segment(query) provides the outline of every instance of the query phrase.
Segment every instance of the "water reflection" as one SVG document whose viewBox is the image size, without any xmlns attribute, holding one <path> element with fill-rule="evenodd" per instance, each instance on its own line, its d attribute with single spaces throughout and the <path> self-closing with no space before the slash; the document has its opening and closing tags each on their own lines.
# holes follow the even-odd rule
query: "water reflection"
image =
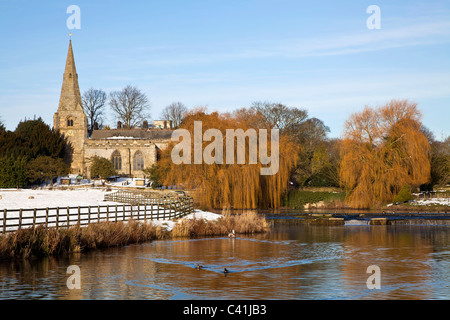
<svg viewBox="0 0 450 320">
<path fill-rule="evenodd" d="M 365 226 L 355 225 L 328 227 L 321 226 L 275 225 L 269 234 L 234 238 L 213 238 L 186 240 L 162 241 L 73 255 L 62 258 L 48 258 L 37 261 L 0 263 L 0 298 L 17 299 L 450 299 L 450 228 L 446 226 Z M 69 290 L 66 285 L 67 276 L 66 271 L 69 265 L 78 265 L 81 270 L 81 290 Z M 368 290 L 366 284 L 369 275 L 366 271 L 369 265 L 378 265 L 381 270 L 381 290 Z M 196 269 L 197 263 L 205 267 L 201 270 Z M 231 272 L 223 274 L 224 266 Z"/>
</svg>

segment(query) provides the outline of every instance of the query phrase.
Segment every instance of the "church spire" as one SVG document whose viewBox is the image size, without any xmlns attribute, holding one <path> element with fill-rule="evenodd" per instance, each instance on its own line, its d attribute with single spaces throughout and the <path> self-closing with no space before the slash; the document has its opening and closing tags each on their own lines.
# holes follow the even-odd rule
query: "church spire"
<svg viewBox="0 0 450 320">
<path fill-rule="evenodd" d="M 60 99 L 58 109 L 54 116 L 54 129 L 59 131 L 63 135 L 68 138 L 68 148 L 66 154 L 66 161 L 70 165 L 72 173 L 85 173 L 84 150 L 84 144 L 87 139 L 87 118 L 83 110 L 81 97 L 78 82 L 78 76 L 76 71 L 74 58 L 71 41 L 70 41 L 64 73 Z"/>
<path fill-rule="evenodd" d="M 75 62 L 73 52 L 71 40 L 69 40 L 69 47 L 66 61 L 65 72 L 63 73 L 68 73 L 72 72 L 72 73 L 76 74 Z"/>
<path fill-rule="evenodd" d="M 62 86 L 60 99 L 59 106 L 58 110 L 82 110 L 81 96 L 78 83 L 78 76 L 76 70 L 74 57 L 71 40 L 69 42 L 69 46 L 63 78 L 63 82 Z"/>
</svg>

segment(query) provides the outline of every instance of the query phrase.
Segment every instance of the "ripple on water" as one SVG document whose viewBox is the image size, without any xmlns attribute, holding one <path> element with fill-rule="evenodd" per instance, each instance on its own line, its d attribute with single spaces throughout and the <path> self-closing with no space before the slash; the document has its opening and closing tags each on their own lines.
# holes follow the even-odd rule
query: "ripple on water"
<svg viewBox="0 0 450 320">
<path fill-rule="evenodd" d="M 167 258 L 166 250 L 161 252 L 138 257 L 143 260 L 149 260 L 155 263 L 167 265 L 174 265 L 187 268 L 196 269 L 197 262 L 205 267 L 203 270 L 222 274 L 225 266 L 232 273 L 237 273 L 259 271 L 270 269 L 285 268 L 341 258 L 340 257 L 343 251 L 341 245 L 325 244 L 310 244 L 311 249 L 305 249 L 305 243 L 300 243 L 297 241 L 273 241 L 262 239 L 238 238 L 233 239 L 225 238 L 208 238 L 206 239 L 193 239 L 177 241 L 172 241 L 164 243 L 167 250 L 171 250 L 170 246 L 175 246 L 181 243 L 189 243 L 194 245 L 203 242 L 208 242 L 215 241 L 220 245 L 225 254 L 216 256 L 208 257 L 205 260 L 206 255 L 198 254 L 175 256 L 178 258 Z M 253 251 L 251 255 L 241 252 L 237 253 L 233 251 L 228 252 L 226 245 L 224 248 L 223 244 L 230 244 L 230 246 L 238 245 L 244 243 L 248 246 L 249 251 L 256 248 L 253 244 L 257 244 L 260 252 Z M 264 253 L 264 249 L 278 252 L 278 254 L 267 257 Z M 260 248 L 261 244 L 265 248 Z M 248 259 L 250 255 L 252 259 Z M 226 253 L 230 254 L 228 257 Z"/>
</svg>

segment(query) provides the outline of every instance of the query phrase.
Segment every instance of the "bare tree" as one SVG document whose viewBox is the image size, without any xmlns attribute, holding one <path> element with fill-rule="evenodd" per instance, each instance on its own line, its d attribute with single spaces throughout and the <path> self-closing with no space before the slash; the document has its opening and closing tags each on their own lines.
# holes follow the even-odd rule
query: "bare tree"
<svg viewBox="0 0 450 320">
<path fill-rule="evenodd" d="M 258 102 L 254 102 L 252 105 L 252 109 L 258 113 L 263 117 L 264 122 L 268 125 L 273 128 L 278 128 L 281 134 L 291 134 L 298 130 L 298 126 L 302 124 L 308 117 L 307 111 L 305 110 L 293 107 L 288 107 L 280 103 Z"/>
<path fill-rule="evenodd" d="M 179 127 L 183 118 L 185 114 L 188 110 L 186 106 L 180 102 L 174 102 L 164 108 L 161 114 L 162 120 L 167 120 L 172 121 L 173 128 L 175 128 Z"/>
<path fill-rule="evenodd" d="M 120 91 L 115 91 L 110 93 L 109 103 L 117 118 L 119 120 L 128 128 L 132 128 L 137 126 L 150 116 L 148 112 L 150 108 L 149 100 L 145 94 L 135 87 L 129 85 Z"/>
<path fill-rule="evenodd" d="M 432 151 L 431 158 L 431 169 L 432 185 L 443 186 L 450 184 L 450 136 L 443 141 L 436 140 L 432 142 L 431 147 Z"/>
<path fill-rule="evenodd" d="M 82 100 L 83 107 L 84 111 L 87 116 L 88 120 L 88 132 L 90 136 L 94 130 L 95 122 L 100 126 L 104 125 L 103 124 L 103 118 L 107 96 L 103 90 L 91 88 L 83 93 Z"/>
</svg>

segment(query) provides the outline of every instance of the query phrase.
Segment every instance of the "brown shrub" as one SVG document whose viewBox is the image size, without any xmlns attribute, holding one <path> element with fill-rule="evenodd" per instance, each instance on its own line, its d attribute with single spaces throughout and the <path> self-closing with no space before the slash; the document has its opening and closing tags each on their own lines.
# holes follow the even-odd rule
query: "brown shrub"
<svg viewBox="0 0 450 320">
<path fill-rule="evenodd" d="M 269 225 L 265 218 L 260 216 L 255 211 L 247 211 L 240 214 L 232 214 L 228 212 L 225 212 L 222 217 L 215 221 L 209 221 L 202 219 L 188 219 L 180 220 L 174 227 L 171 232 L 172 237 L 187 237 L 210 236 L 228 235 L 233 229 L 238 234 L 248 234 L 265 232 L 269 230 Z"/>
</svg>

